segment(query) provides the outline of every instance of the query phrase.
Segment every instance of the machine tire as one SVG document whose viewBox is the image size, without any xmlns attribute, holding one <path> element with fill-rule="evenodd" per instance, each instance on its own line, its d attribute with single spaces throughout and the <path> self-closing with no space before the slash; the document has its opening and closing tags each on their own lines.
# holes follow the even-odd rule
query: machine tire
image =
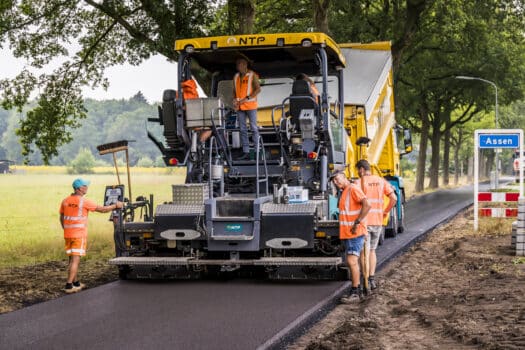
<svg viewBox="0 0 525 350">
<path fill-rule="evenodd" d="M 388 236 L 389 237 L 396 237 L 398 232 L 398 218 L 397 211 L 395 207 L 393 207 L 390 214 L 390 221 L 391 225 L 388 225 L 392 227 L 390 228 L 386 228 L 385 232 Z"/>
</svg>

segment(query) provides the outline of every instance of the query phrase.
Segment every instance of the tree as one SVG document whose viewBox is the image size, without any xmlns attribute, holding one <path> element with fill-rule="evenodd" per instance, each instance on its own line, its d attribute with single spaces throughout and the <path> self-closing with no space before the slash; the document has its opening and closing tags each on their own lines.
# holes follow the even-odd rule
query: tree
<svg viewBox="0 0 525 350">
<path fill-rule="evenodd" d="M 204 29 L 211 21 L 213 9 L 218 1 L 201 0 L 147 1 L 133 0 L 125 1 L 94 1 L 33 0 L 29 1 L 4 1 L 0 7 L 0 43 L 8 42 L 16 58 L 24 58 L 31 67 L 42 68 L 58 60 L 62 62 L 52 73 L 38 75 L 26 68 L 14 78 L 0 80 L 0 88 L 2 92 L 2 106 L 6 109 L 17 108 L 20 112 L 34 91 L 40 91 L 36 105 L 22 120 L 17 131 L 23 145 L 23 153 L 26 157 L 37 148 L 41 150 L 44 162 L 48 163 L 50 158 L 57 155 L 57 149 L 71 140 L 71 130 L 78 127 L 86 115 L 80 90 L 84 86 L 108 86 L 108 82 L 104 77 L 105 68 L 126 63 L 137 65 L 157 52 L 171 59 L 176 59 L 173 45 L 175 38 L 188 37 L 204 34 Z"/>
<path fill-rule="evenodd" d="M 68 173 L 73 174 L 89 174 L 93 173 L 93 168 L 95 167 L 96 163 L 94 156 L 88 148 L 82 148 L 77 155 L 76 158 L 71 161 L 68 165 L 67 169 Z"/>
</svg>

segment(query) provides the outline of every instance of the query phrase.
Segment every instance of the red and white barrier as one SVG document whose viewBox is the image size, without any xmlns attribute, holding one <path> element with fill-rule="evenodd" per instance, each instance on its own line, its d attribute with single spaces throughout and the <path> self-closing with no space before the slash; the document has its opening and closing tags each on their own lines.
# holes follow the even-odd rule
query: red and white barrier
<svg viewBox="0 0 525 350">
<path fill-rule="evenodd" d="M 519 192 L 479 192 L 478 195 L 478 201 L 481 202 L 517 202 L 519 197 Z"/>
<path fill-rule="evenodd" d="M 479 209 L 479 212 L 480 216 L 487 217 L 495 217 L 504 218 L 517 217 L 518 215 L 518 209 L 516 208 L 481 208 L 483 209 Z"/>
</svg>

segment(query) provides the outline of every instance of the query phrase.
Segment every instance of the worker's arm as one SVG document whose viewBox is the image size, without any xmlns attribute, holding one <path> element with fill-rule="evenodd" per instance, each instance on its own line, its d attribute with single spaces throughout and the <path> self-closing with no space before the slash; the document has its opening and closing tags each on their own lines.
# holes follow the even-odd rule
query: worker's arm
<svg viewBox="0 0 525 350">
<path fill-rule="evenodd" d="M 64 215 L 62 214 L 60 214 L 60 223 L 63 230 L 64 227 Z"/>
<path fill-rule="evenodd" d="M 362 208 L 358 217 L 357 220 L 361 221 L 365 219 L 368 213 L 371 208 L 371 206 L 366 198 L 363 198 L 361 201 Z"/>
<path fill-rule="evenodd" d="M 109 212 L 116 209 L 120 209 L 123 208 L 124 203 L 119 201 L 116 202 L 116 203 L 106 206 L 97 206 L 95 210 L 96 212 L 103 213 Z"/>
<path fill-rule="evenodd" d="M 366 217 L 371 207 L 367 199 L 363 198 L 360 202 L 362 206 L 359 214 L 357 219 L 354 222 L 354 224 L 352 228 L 352 233 L 355 233 L 357 229 L 358 224 L 362 222 Z"/>
<path fill-rule="evenodd" d="M 386 218 L 389 214 L 391 209 L 395 206 L 397 201 L 397 197 L 392 187 L 392 191 L 388 196 L 389 200 L 388 204 L 384 209 L 383 214 L 383 218 Z"/>
<path fill-rule="evenodd" d="M 252 87 L 253 91 L 250 94 L 250 98 L 254 98 L 256 96 L 260 93 L 261 89 L 260 83 L 258 77 L 254 74 L 253 80 L 252 83 Z"/>
</svg>

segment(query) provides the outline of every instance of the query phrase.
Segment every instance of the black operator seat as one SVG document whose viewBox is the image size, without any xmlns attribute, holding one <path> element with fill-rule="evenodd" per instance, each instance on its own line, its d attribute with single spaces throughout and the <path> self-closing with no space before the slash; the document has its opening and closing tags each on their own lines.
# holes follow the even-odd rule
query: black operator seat
<svg viewBox="0 0 525 350">
<path fill-rule="evenodd" d="M 292 87 L 292 93 L 290 97 L 290 115 L 293 123 L 298 127 L 299 125 L 299 118 L 302 110 L 308 109 L 310 110 L 314 110 L 317 115 L 317 105 L 315 102 L 314 97 L 310 89 L 309 82 L 305 80 L 294 80 Z"/>
</svg>

